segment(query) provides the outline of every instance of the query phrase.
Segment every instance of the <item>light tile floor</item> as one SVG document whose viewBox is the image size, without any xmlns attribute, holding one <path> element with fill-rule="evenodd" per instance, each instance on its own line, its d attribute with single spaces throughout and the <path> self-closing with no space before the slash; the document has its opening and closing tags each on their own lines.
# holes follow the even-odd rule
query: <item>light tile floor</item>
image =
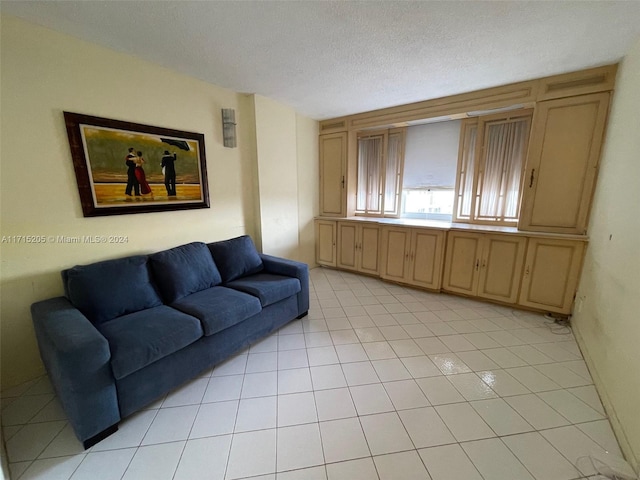
<svg viewBox="0 0 640 480">
<path fill-rule="evenodd" d="M 77 441 L 45 377 L 2 394 L 2 425 L 13 479 L 213 480 L 253 478 L 259 480 L 564 480 L 587 478 L 596 473 L 581 458 L 593 452 L 621 453 L 572 333 L 554 332 L 543 316 L 444 294 L 427 293 L 344 272 L 316 268 L 311 271 L 311 305 L 309 316 L 289 325 L 122 422 L 117 433 L 85 452 Z"/>
</svg>

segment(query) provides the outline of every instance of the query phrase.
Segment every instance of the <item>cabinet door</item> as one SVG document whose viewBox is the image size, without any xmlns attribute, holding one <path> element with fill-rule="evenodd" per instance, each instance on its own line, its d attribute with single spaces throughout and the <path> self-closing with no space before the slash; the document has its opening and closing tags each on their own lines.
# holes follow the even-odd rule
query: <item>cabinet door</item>
<svg viewBox="0 0 640 480">
<path fill-rule="evenodd" d="M 509 303 L 516 303 L 517 300 L 525 254 L 526 238 L 506 235 L 486 235 L 483 240 L 482 252 L 477 296 Z"/>
<path fill-rule="evenodd" d="M 441 284 L 442 264 L 442 259 L 444 243 L 444 232 L 437 230 L 425 230 L 417 229 L 412 231 L 410 254 L 410 263 L 407 281 L 409 283 L 431 289 L 439 289 Z"/>
<path fill-rule="evenodd" d="M 358 231 L 359 227 L 357 224 L 353 223 L 338 222 L 338 241 L 337 266 L 340 268 L 355 270 L 357 269 L 358 240 Z"/>
<path fill-rule="evenodd" d="M 590 205 L 594 188 L 609 103 L 609 92 L 540 102 L 536 106 L 528 155 L 519 225 L 521 230 L 584 234 L 586 230 Z"/>
<path fill-rule="evenodd" d="M 333 216 L 345 216 L 346 212 L 345 176 L 345 172 L 347 153 L 347 132 L 331 134 L 320 135 L 319 140 L 320 189 L 320 215 Z"/>
<path fill-rule="evenodd" d="M 462 232 L 455 232 L 449 231 L 447 238 L 447 249 L 445 263 L 445 273 L 443 281 L 443 289 L 470 295 L 475 295 L 477 288 L 477 273 L 479 269 L 482 235 L 478 234 Z"/>
<path fill-rule="evenodd" d="M 530 238 L 528 245 L 521 291 L 518 303 L 524 306 L 532 307 L 558 313 L 570 314 L 580 274 L 585 243 L 580 241 Z"/>
<path fill-rule="evenodd" d="M 336 221 L 328 221 L 318 220 L 316 223 L 316 260 L 318 264 L 336 267 Z"/>
<path fill-rule="evenodd" d="M 359 254 L 359 270 L 366 273 L 375 274 L 379 274 L 379 244 L 380 228 L 376 225 L 360 225 L 359 246 L 358 245 Z"/>
<path fill-rule="evenodd" d="M 411 229 L 405 228 L 383 227 L 382 232 L 381 277 L 391 280 L 401 282 L 405 281 L 407 274 Z"/>
</svg>

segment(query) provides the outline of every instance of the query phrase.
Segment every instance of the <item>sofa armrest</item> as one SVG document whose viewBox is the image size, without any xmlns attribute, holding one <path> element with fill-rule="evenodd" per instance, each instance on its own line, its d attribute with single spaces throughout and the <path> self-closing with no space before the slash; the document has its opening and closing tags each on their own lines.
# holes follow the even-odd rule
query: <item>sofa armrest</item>
<svg viewBox="0 0 640 480">
<path fill-rule="evenodd" d="M 298 294 L 298 316 L 304 316 L 309 310 L 309 272 L 308 265 L 304 263 L 264 254 L 260 254 L 265 271 L 269 273 L 297 278 L 300 282 L 301 290 Z"/>
<path fill-rule="evenodd" d="M 108 341 L 93 325 L 89 320 L 63 296 L 35 303 L 30 307 L 37 340 L 43 362 L 62 406 L 70 421 L 79 440 L 86 442 L 119 422 L 120 418 L 115 383 L 110 364 L 111 356 Z"/>
</svg>

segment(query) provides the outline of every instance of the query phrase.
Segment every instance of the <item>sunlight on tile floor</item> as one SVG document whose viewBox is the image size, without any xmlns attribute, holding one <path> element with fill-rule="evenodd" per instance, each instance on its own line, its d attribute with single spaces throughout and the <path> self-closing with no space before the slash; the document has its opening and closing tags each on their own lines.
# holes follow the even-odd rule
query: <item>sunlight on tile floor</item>
<svg viewBox="0 0 640 480">
<path fill-rule="evenodd" d="M 308 318 L 294 322 L 120 423 L 120 431 L 85 452 L 77 441 L 45 377 L 2 393 L 2 425 L 13 479 L 106 480 L 224 480 L 252 478 L 260 480 L 564 480 L 588 478 L 596 473 L 582 457 L 605 450 L 620 456 L 620 450 L 580 352 L 571 332 L 548 324 L 541 315 L 444 294 L 428 293 L 353 274 L 318 268 L 311 271 L 311 306 Z"/>
</svg>

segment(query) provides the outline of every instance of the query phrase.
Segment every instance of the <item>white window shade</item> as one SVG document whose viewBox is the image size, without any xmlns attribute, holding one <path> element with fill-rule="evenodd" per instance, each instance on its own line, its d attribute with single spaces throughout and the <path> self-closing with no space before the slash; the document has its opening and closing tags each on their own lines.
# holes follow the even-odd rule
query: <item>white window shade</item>
<svg viewBox="0 0 640 480">
<path fill-rule="evenodd" d="M 404 160 L 403 189 L 420 189 L 432 187 L 453 188 L 456 182 L 456 171 L 458 156 L 460 129 L 460 120 L 454 120 L 408 127 L 406 133 L 406 143 Z"/>
</svg>

